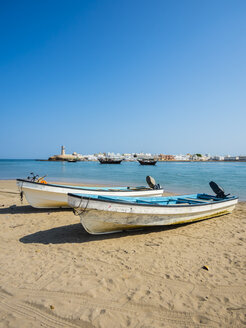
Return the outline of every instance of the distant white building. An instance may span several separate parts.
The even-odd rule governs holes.
[[[150,153],[136,153],[137,157],[140,158],[145,158],[152,157],[154,156]]]
[[[174,160],[179,161],[189,161],[190,159],[190,155],[186,155],[181,154],[177,155],[174,155]]]
[[[98,157],[92,154],[87,154],[89,155],[83,155],[83,159],[85,160],[92,161],[97,161],[98,158],[96,158]]]
[[[216,155],[214,156],[213,157],[212,155],[211,160],[218,161],[223,161],[224,160],[224,156],[220,156]]]
[[[106,156],[109,157],[118,157],[116,158],[121,157],[122,157],[120,153],[116,153],[116,154],[113,152],[110,152],[106,153]]]
[[[122,155],[126,161],[136,161],[136,158],[133,156],[136,154],[130,153],[126,153],[122,154]]]
[[[210,154],[204,154],[206,155],[202,155],[202,159],[203,161],[207,161],[211,159],[211,158]]]
[[[200,154],[193,154],[191,157],[193,161],[207,161],[211,159],[209,158],[211,158],[209,154],[204,154],[206,155]]]
[[[224,161],[235,161],[239,160],[239,156],[232,156],[228,155],[224,157]]]

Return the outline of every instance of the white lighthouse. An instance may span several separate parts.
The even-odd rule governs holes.
[[[65,155],[65,147],[63,146],[61,146],[61,154],[62,156]]]

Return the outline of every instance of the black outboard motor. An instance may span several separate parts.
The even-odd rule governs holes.
[[[29,180],[33,182],[35,182],[39,176],[40,175],[34,175],[33,171],[32,173],[31,171],[30,176],[27,177],[27,180]]]
[[[161,189],[161,188],[159,184],[156,184],[155,180],[154,178],[150,176],[146,176],[146,181],[149,186],[151,189],[155,189],[156,190]]]
[[[216,197],[224,199],[222,198],[225,198],[231,194],[229,194],[225,195],[223,188],[219,186],[219,185],[212,181],[209,184],[211,188],[214,192],[216,195]]]

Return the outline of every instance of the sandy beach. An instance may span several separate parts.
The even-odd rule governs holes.
[[[240,202],[232,214],[196,223],[179,226],[155,228],[100,236],[88,235],[71,209],[59,210],[40,210],[30,207],[25,200],[21,203],[15,181],[7,181],[1,180],[0,188],[0,327],[108,327],[132,327],[137,328],[168,327],[246,327],[246,202]],[[207,266],[208,270],[202,267]]]

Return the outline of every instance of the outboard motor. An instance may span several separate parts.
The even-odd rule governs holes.
[[[33,171],[32,173],[31,171],[30,176],[27,177],[27,180],[29,180],[33,182],[35,182],[39,176],[40,175],[34,175]]]
[[[154,178],[150,176],[146,176],[146,181],[149,186],[151,189],[155,189],[156,190],[161,189],[161,188],[159,184],[156,184],[155,180]]]
[[[222,187],[221,187],[217,184],[215,182],[211,181],[209,184],[211,188],[214,192],[216,195],[216,197],[224,199],[222,198],[225,198],[231,194],[229,194],[225,195],[225,193]]]

